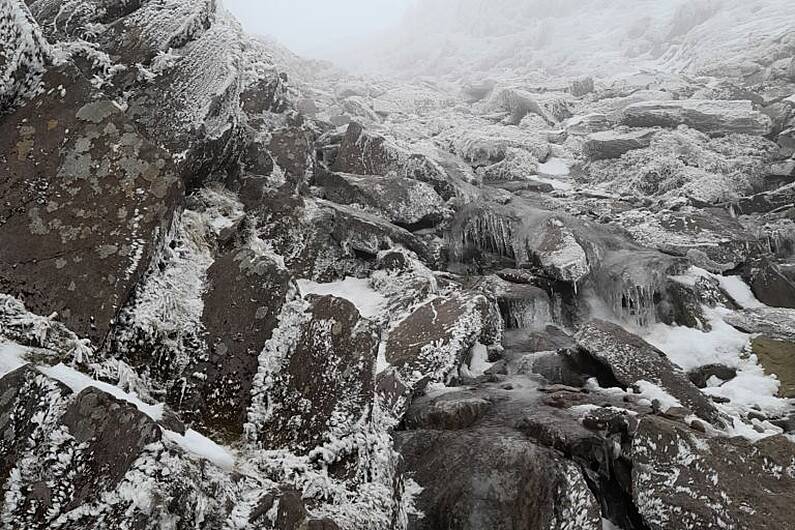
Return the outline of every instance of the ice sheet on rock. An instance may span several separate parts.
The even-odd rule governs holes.
[[[345,279],[329,283],[319,283],[308,280],[297,280],[301,294],[330,295],[345,299],[353,303],[363,317],[368,318],[377,317],[386,307],[388,300],[380,293],[371,287],[369,279],[360,279],[347,276]]]

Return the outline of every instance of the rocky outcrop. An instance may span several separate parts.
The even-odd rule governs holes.
[[[631,127],[661,127],[674,128],[680,125],[686,125],[711,136],[721,136],[731,134],[744,134],[764,136],[772,132],[772,123],[769,117],[753,109],[751,101],[677,100],[679,101],[651,101],[630,105],[624,111],[623,123]]]

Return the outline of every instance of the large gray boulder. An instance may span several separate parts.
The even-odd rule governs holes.
[[[115,103],[102,96],[75,68],[67,65],[44,75],[45,92],[8,116],[0,124],[0,213],[0,291],[22,298],[30,311],[40,314],[58,313],[60,319],[79,335],[101,344],[118,312],[147,268],[160,246],[182,198],[182,187],[169,154],[144,138]]]
[[[772,122],[768,116],[754,109],[751,100],[676,100],[674,101],[651,101],[632,104],[624,110],[623,123],[631,127],[661,127],[674,128],[680,125],[686,125],[712,136],[723,136],[736,133],[760,136],[764,136],[772,132]]]

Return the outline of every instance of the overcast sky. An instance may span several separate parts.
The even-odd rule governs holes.
[[[234,13],[248,31],[274,37],[296,53],[309,57],[331,59],[342,49],[354,42],[365,37],[371,37],[399,22],[408,7],[415,0],[223,0],[228,9]]]

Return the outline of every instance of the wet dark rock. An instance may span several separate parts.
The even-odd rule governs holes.
[[[468,428],[481,419],[493,404],[488,400],[478,397],[472,397],[462,396],[454,393],[444,395],[424,403],[411,409],[404,420],[404,427],[409,430],[456,430]]]
[[[791,520],[791,506],[788,500],[795,488],[795,479],[786,470],[795,464],[795,446],[782,436],[769,437],[754,443],[736,438],[708,437],[676,422],[656,417],[645,417],[641,421],[632,443],[632,482],[634,499],[647,527],[656,530],[687,528],[713,528],[721,526],[744,528],[775,529],[787,527]]]
[[[596,530],[601,526],[598,506],[576,466],[559,458],[554,452],[515,436],[495,436],[486,431],[436,431],[422,430],[396,433],[397,446],[404,459],[403,469],[411,473],[423,490],[417,498],[418,508],[426,514],[422,519],[410,515],[408,528],[417,530],[437,528],[456,529],[509,528],[545,529],[575,518],[578,528]]]
[[[683,124],[713,136],[722,136],[735,133],[764,136],[772,131],[772,123],[770,118],[754,109],[750,101],[704,100],[679,100],[677,101],[651,101],[630,105],[624,111],[624,124],[633,127],[661,127],[674,128]]]
[[[623,132],[619,131],[607,131],[594,133],[588,136],[583,146],[583,153],[592,160],[600,160],[618,158],[625,153],[635,149],[640,149],[648,147],[655,132],[654,130],[643,130]]]
[[[43,76],[47,91],[0,122],[0,151],[8,154],[0,163],[0,247],[4,248],[0,265],[0,291],[23,298],[29,310],[41,314],[57,313],[63,322],[81,336],[89,337],[98,345],[104,341],[111,324],[160,245],[182,197],[182,187],[168,153],[146,140],[113,102],[103,98],[74,68],[67,65]]]
[[[795,283],[782,273],[776,263],[765,257],[745,264],[743,272],[743,277],[750,286],[757,299],[767,305],[777,307],[795,308]]]
[[[580,329],[576,337],[579,347],[576,351],[569,351],[569,356],[576,362],[585,368],[590,363],[597,363],[603,372],[595,374],[602,385],[619,385],[625,388],[630,387],[639,381],[645,381],[656,385],[663,389],[700,417],[718,425],[722,423],[717,410],[703,394],[690,381],[681,369],[669,361],[665,354],[635,335],[614,324],[598,320],[593,320]]]
[[[261,355],[269,361],[267,366],[260,365],[260,375],[249,419],[253,430],[252,435],[266,447],[274,449],[288,448],[295,453],[306,453],[323,444],[352,433],[360,421],[368,416],[374,395],[374,372],[378,343],[377,327],[361,316],[353,304],[341,298],[309,296],[307,302],[294,302],[283,308],[278,335],[265,346]],[[272,411],[265,415],[265,406]]]

